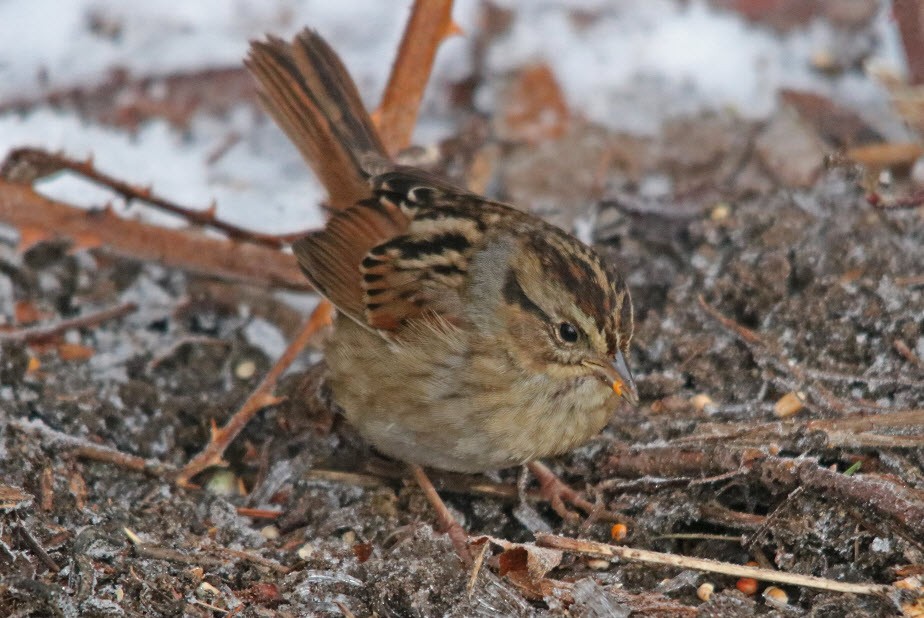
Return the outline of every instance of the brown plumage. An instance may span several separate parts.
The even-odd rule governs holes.
[[[247,65],[257,79],[263,104],[293,141],[329,191],[333,205],[340,207],[323,229],[296,242],[292,248],[306,276],[340,311],[326,352],[333,397],[359,432],[384,453],[412,463],[462,471],[478,471],[512,465],[567,451],[600,432],[621,396],[635,402],[636,390],[625,361],[632,332],[632,304],[622,278],[596,252],[563,231],[510,206],[491,201],[423,171],[394,164],[388,159],[352,82],[331,48],[315,33],[306,29],[290,44],[274,38],[253,44]]]

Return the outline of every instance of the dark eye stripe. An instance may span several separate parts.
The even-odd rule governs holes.
[[[512,269],[507,274],[502,291],[504,299],[508,304],[520,306],[524,310],[539,316],[545,320],[549,320],[549,317],[526,295]]]

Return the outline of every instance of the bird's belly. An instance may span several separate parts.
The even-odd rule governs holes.
[[[411,463],[458,472],[477,472],[519,465],[538,458],[562,453],[587,441],[604,427],[615,402],[594,382],[576,383],[571,391],[547,382],[547,376],[525,376],[501,364],[504,358],[469,355],[463,348],[452,350],[450,341],[416,348],[398,347],[357,326],[339,324],[327,348],[332,394],[348,420],[365,439],[385,455]]]

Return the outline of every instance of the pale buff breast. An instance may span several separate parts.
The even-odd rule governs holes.
[[[614,394],[597,380],[585,378],[565,384],[551,382],[546,375],[527,375],[513,367],[508,357],[496,348],[466,341],[460,331],[436,337],[432,332],[420,335],[425,345],[410,337],[400,344],[391,343],[361,327],[348,318],[338,317],[334,332],[326,349],[333,395],[349,421],[363,437],[384,454],[403,461],[452,471],[477,472],[522,464],[537,458],[563,453],[587,441],[602,430],[617,402]],[[471,348],[482,348],[481,352],[470,352]]]

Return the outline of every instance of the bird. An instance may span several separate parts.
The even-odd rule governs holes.
[[[332,47],[316,32],[306,27],[289,42],[274,36],[252,42],[245,64],[255,79],[261,104],[298,149],[327,190],[335,209],[324,227],[293,242],[292,251],[308,281],[337,309],[333,330],[324,347],[331,398],[357,432],[379,452],[416,467],[472,473],[523,465],[567,452],[599,434],[621,401],[638,404],[638,391],[628,362],[634,322],[631,292],[616,265],[567,232],[521,209],[487,198],[425,170],[396,163],[388,154],[349,74]]]

